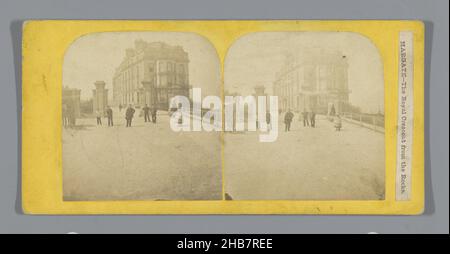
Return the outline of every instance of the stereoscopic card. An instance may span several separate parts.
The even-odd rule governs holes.
[[[248,21],[140,21],[34,20],[23,24],[22,161],[22,196],[24,213],[32,214],[421,214],[424,208],[424,24],[419,21],[298,21],[294,20]]]

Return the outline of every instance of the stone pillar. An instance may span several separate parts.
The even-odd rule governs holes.
[[[108,105],[108,89],[105,89],[105,85],[106,85],[104,81],[96,81],[94,84],[96,88],[93,91],[93,110],[94,114],[98,111],[99,111],[103,114],[107,113],[106,112],[106,108]]]
[[[258,98],[259,96],[263,96],[266,97],[266,110],[267,112],[270,108],[270,104],[268,95],[265,92],[265,87],[263,86],[255,86],[254,89],[255,93],[254,94],[256,102],[256,105],[257,109],[259,108],[258,103]]]

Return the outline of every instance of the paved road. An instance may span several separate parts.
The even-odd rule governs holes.
[[[124,111],[115,110],[114,115],[115,127],[106,127],[107,121],[103,118],[103,126],[96,126],[94,118],[77,120],[79,126],[76,130],[70,129],[63,129],[63,171],[64,197],[68,200],[76,200],[148,199],[153,200],[160,199],[165,200],[176,199],[180,200],[199,199],[222,199],[222,193],[220,147],[219,133],[195,132],[174,132],[169,128],[168,116],[163,114],[159,116],[157,124],[145,123],[137,110],[132,128],[125,128]]]
[[[78,119],[78,129],[63,129],[63,168],[64,198],[68,200],[123,200],[130,199],[171,200],[221,199],[222,179],[221,158],[219,132],[174,132],[170,129],[168,115],[159,115],[157,124],[144,123],[143,118],[138,116],[138,112],[131,128],[125,128],[123,112],[114,111],[116,127],[95,126],[95,119]],[[328,120],[318,117],[316,128],[304,128],[297,118],[293,120],[292,132],[284,132],[284,125],[280,123],[278,140],[273,143],[259,143],[257,132],[250,132],[225,135],[224,170],[226,192],[235,200],[253,199],[384,199],[384,135],[368,129],[344,122],[342,132],[336,132]]]
[[[375,131],[344,122],[342,132],[336,132],[328,119],[318,116],[316,128],[305,128],[298,118],[294,118],[291,132],[284,132],[284,125],[280,123],[278,140],[273,143],[259,143],[257,133],[225,134],[225,190],[234,199],[246,200],[261,199],[372,199],[376,200],[384,198],[384,172],[385,168],[384,151],[384,135]]]

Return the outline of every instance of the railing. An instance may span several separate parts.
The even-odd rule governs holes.
[[[341,113],[343,120],[344,120],[351,123],[374,130],[380,132],[384,133],[384,124],[385,126],[384,120],[384,116],[382,115],[368,114],[356,113],[345,112]]]

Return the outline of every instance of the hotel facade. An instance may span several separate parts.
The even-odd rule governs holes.
[[[277,73],[273,88],[273,93],[278,96],[280,110],[285,111],[289,109],[300,112],[313,112],[325,114],[339,113],[345,111],[347,106],[349,106],[348,71],[347,57],[338,51],[325,51],[321,49],[308,49],[310,50],[287,55],[283,66]]]
[[[142,106],[146,104],[159,109],[168,110],[170,98],[177,95],[181,95],[189,97],[189,62],[188,53],[180,46],[175,46],[169,45],[163,42],[148,42],[141,40],[135,40],[135,47],[127,49],[124,59],[116,69],[113,78],[113,104],[125,106],[131,104],[135,106]]]

